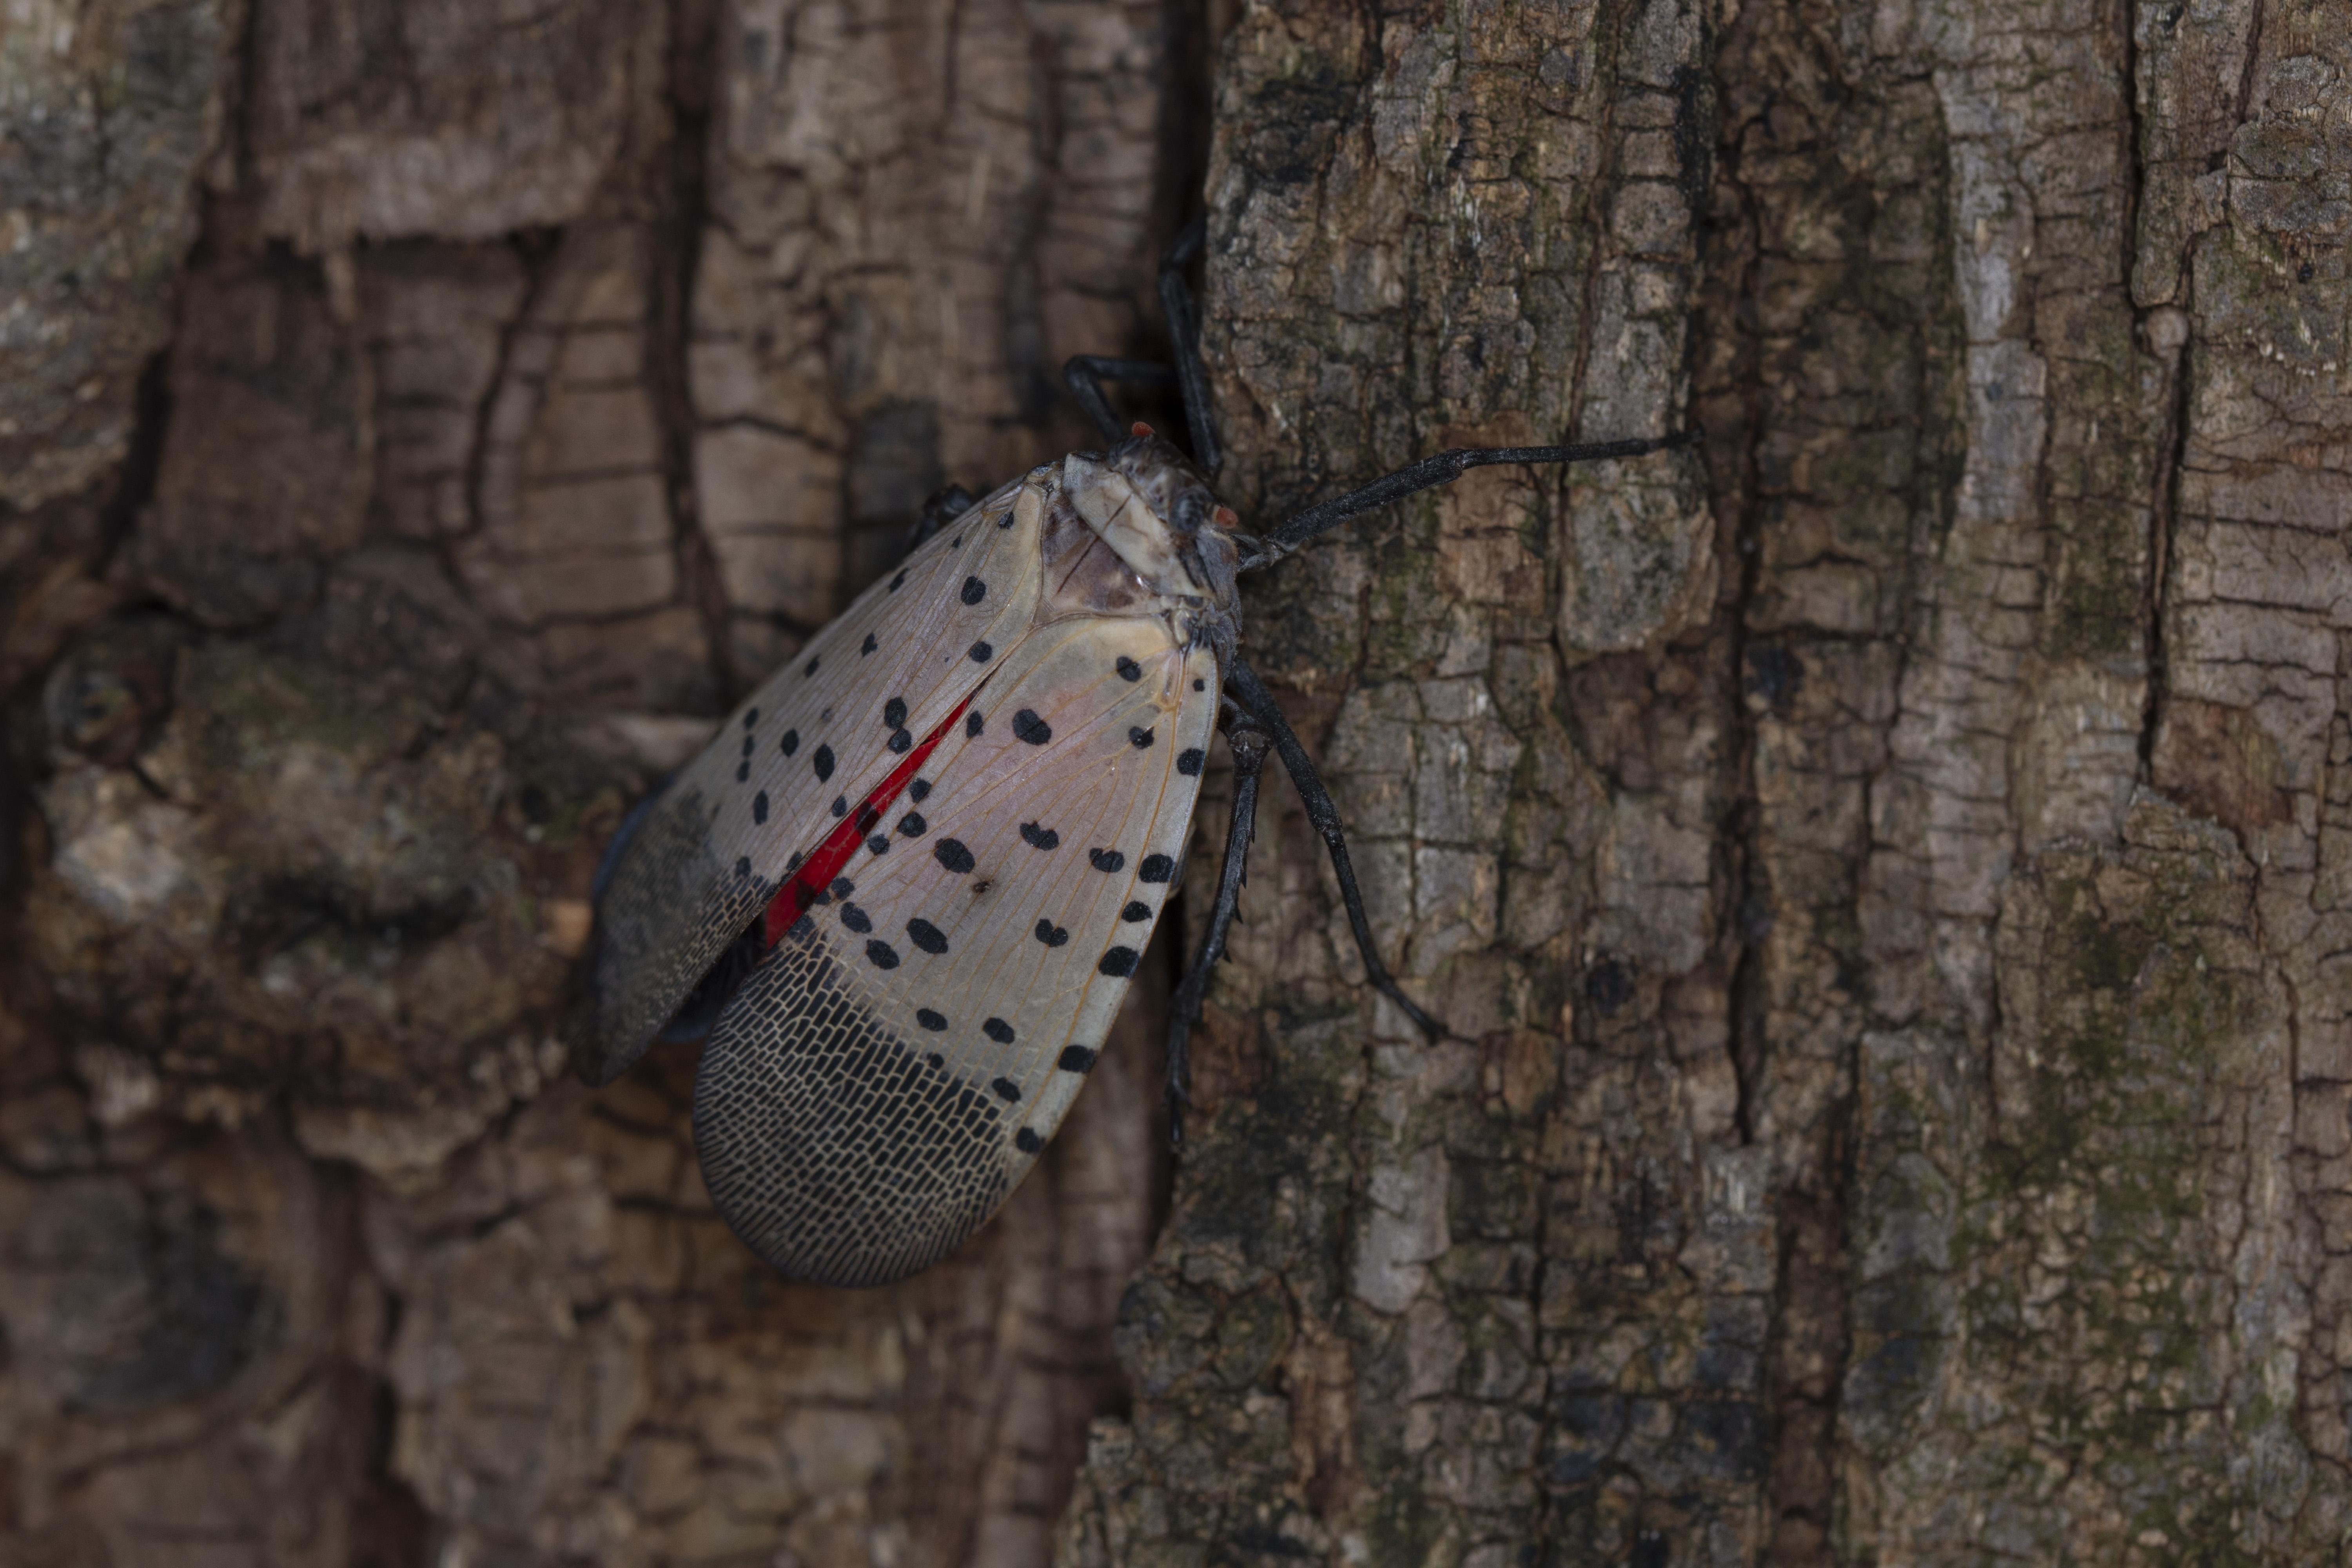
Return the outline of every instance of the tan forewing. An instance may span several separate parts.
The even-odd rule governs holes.
[[[598,900],[595,942],[583,970],[586,992],[571,1025],[574,1062],[592,1082],[607,1082],[639,1056],[721,954],[764,908],[794,860],[812,847],[1019,645],[1035,616],[1041,504],[1055,479],[1049,466],[1002,489],[935,535],[817,636],[730,715],[708,748],[664,787],[619,857]]]
[[[697,1137],[710,1193],[737,1232],[784,1273],[835,1284],[876,1284],[905,1276],[942,1257],[995,1210],[1053,1133],[1091,1067],[1175,879],[1216,710],[1218,672],[1207,648],[1181,649],[1158,618],[1074,617],[1033,630],[972,698],[978,725],[954,729],[919,773],[929,791],[893,808],[884,852],[861,851],[845,872],[851,890],[812,910],[737,993],[707,1047],[696,1092]]]

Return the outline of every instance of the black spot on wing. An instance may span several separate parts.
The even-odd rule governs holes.
[[[1016,738],[1029,744],[1042,745],[1051,739],[1053,732],[1050,725],[1033,710],[1022,708],[1013,718],[1013,731]]]
[[[950,837],[941,839],[935,844],[933,851],[935,858],[950,872],[961,875],[972,871],[977,862],[966,846],[957,839]]]
[[[816,778],[821,782],[828,781],[835,772],[835,761],[834,753],[829,745],[821,744],[813,754],[812,764]]]
[[[1056,847],[1060,841],[1058,834],[1055,830],[1042,827],[1034,821],[1022,824],[1019,834],[1023,839],[1039,850],[1051,850]]]
[[[1010,1102],[1017,1102],[1021,1097],[1020,1088],[1007,1078],[999,1077],[992,1080],[990,1087],[1001,1098]]]
[[[829,808],[832,816],[836,818],[844,817],[847,811],[847,804],[845,796],[836,795],[831,804]]]
[[[755,726],[761,711],[756,706],[746,710],[741,721],[742,728],[748,731]]]
[[[1024,1126],[1016,1131],[1014,1137],[1015,1146],[1022,1153],[1034,1156],[1041,1152],[1044,1146],[1044,1140],[1031,1128]]]
[[[987,592],[986,584],[976,576],[967,576],[961,590],[961,602],[967,605],[975,605],[982,602]]]
[[[855,892],[855,884],[846,877],[835,877],[830,884],[828,889],[834,897],[845,899],[849,897]]]
[[[1010,1045],[1016,1040],[1016,1033],[1013,1026],[1000,1017],[991,1016],[982,1024],[982,1032],[991,1039],[1000,1044]]]
[[[789,729],[780,740],[780,749],[783,756],[790,757],[795,754],[799,744],[799,737],[796,729]]]
[[[1108,874],[1116,873],[1125,866],[1125,855],[1117,849],[1097,847],[1088,850],[1089,862],[1096,870]]]
[[[876,967],[886,970],[894,969],[899,965],[900,960],[898,953],[886,942],[878,939],[868,940],[866,948],[866,955]]]
[[[993,656],[992,645],[984,639],[973,641],[968,651],[968,657],[975,663],[987,663]]]
[[[1071,1045],[1065,1047],[1058,1058],[1057,1065],[1062,1070],[1083,1073],[1091,1069],[1097,1058],[1097,1051],[1082,1046]]]
[[[948,950],[948,942],[943,933],[931,922],[919,917],[908,921],[906,929],[910,939],[919,950],[934,955],[944,954]]]
[[[902,569],[894,575],[887,585],[887,592],[895,593],[903,585],[907,576],[907,572]]]
[[[1115,946],[1108,950],[1098,963],[1098,971],[1106,976],[1122,978],[1131,976],[1135,970],[1139,955],[1136,950],[1122,946]]]
[[[1129,902],[1121,910],[1121,921],[1131,923],[1150,920],[1153,912],[1150,906],[1138,900]]]
[[[968,737],[976,738],[983,732],[984,723],[982,715],[977,709],[967,712],[965,730]]]
[[[821,656],[812,656],[803,668],[803,679],[813,676],[818,668],[821,660]]]
[[[748,781],[750,763],[748,759],[739,763],[736,772],[736,780],[739,784]]]
[[[1201,678],[1195,678],[1192,683],[1192,690],[1201,691],[1205,689],[1205,680]]]
[[[908,705],[902,697],[892,697],[884,706],[881,722],[886,728],[892,729],[903,728],[908,715]]]
[[[944,1031],[948,1026],[948,1020],[944,1016],[928,1007],[918,1008],[916,1016],[918,1023],[925,1029],[935,1032]]]
[[[871,854],[878,856],[887,852],[889,847],[889,841],[886,836],[875,835],[866,839],[866,845]]]
[[[1129,734],[1130,744],[1139,749],[1148,748],[1154,743],[1155,735],[1152,730],[1138,726],[1131,726]]]
[[[856,934],[870,934],[873,929],[871,919],[861,908],[853,903],[845,903],[841,906],[840,916],[843,925]]]
[[[920,836],[927,830],[927,822],[920,814],[909,811],[903,816],[896,829],[901,834],[909,837]]]
[[[740,755],[748,759],[752,753],[755,743],[754,737],[747,733],[742,737]]]
[[[738,879],[748,878],[751,872],[751,862],[748,857],[739,858],[734,873]]]
[[[752,805],[752,816],[755,825],[764,825],[768,817],[770,805],[768,794],[764,791],[756,794]]]
[[[1163,854],[1154,854],[1146,857],[1139,868],[1139,880],[1147,883],[1165,883],[1171,880],[1175,864],[1171,858]]]
[[[877,645],[876,636],[870,631],[864,638],[859,650],[861,657],[869,655],[876,650]]]
[[[919,804],[926,798],[930,792],[931,786],[929,781],[919,777],[913,781],[908,790],[909,800]]]
[[[1201,773],[1204,760],[1204,752],[1200,748],[1187,748],[1179,757],[1176,764],[1179,773],[1188,776],[1196,776]]]
[[[902,728],[893,731],[887,742],[887,749],[894,753],[902,754],[911,748],[911,736],[909,731]]]
[[[1139,680],[1142,672],[1139,665],[1129,657],[1123,655],[1118,658],[1115,668],[1118,674],[1129,682]]]
[[[1052,948],[1057,948],[1067,943],[1070,936],[1066,929],[1054,925],[1050,920],[1041,918],[1034,929],[1034,933],[1040,942]]]

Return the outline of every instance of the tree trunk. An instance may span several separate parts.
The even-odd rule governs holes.
[[[567,0],[512,16],[456,0],[33,0],[0,29],[0,667],[9,713],[0,857],[9,938],[0,1020],[0,1563],[1172,1563],[2340,1562],[2352,1537],[2352,915],[2347,448],[2352,26],[2317,4],[1801,0],[1440,7]],[[1151,265],[1206,186],[1205,318],[1233,503],[1259,523],[1444,446],[1701,431],[1696,447],[1565,473],[1494,468],[1354,525],[1247,586],[1246,653],[1281,692],[1340,803],[1388,962],[1449,1027],[1433,1046],[1367,993],[1319,844],[1280,784],[1195,1062],[1195,1107],[1171,1191],[1156,1114],[1165,949],[1077,1113],[1001,1218],[947,1266],[887,1291],[835,1293],[776,1280],[713,1217],[691,1158],[689,1049],[593,1094],[562,1079],[551,1037],[604,839],[723,708],[887,564],[931,488],[991,484],[1090,437],[1055,388],[1068,353],[1163,353]]]

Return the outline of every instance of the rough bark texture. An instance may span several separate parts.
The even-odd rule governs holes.
[[[1106,4],[1097,0],[23,1],[0,15],[0,1563],[1616,1563],[2341,1561],[2352,1534],[2352,25],[2315,0],[1601,0],[1593,5]],[[1165,1190],[1151,985],[1040,1173],[958,1259],[890,1291],[831,1294],[768,1277],[714,1220],[692,1163],[687,1051],[592,1096],[561,1078],[551,1037],[596,853],[626,804],[698,742],[713,715],[883,568],[938,483],[989,484],[1087,437],[1054,388],[1064,354],[1153,351],[1152,258],[1205,200],[1207,353],[1233,456],[1223,488],[1260,520],[1445,445],[1703,430],[1698,447],[1560,475],[1492,469],[1351,529],[1249,587],[1247,645],[1325,762],[1391,963],[1451,1027],[1433,1047],[1366,996],[1319,845],[1281,788],[1203,1038],[1188,1155]]]

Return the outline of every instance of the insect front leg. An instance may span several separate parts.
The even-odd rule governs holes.
[[[1105,382],[1118,381],[1163,385],[1173,380],[1174,374],[1167,365],[1154,362],[1081,354],[1070,358],[1064,366],[1065,384],[1107,443],[1116,444],[1129,435],[1111,409],[1102,387]]]
[[[1172,1000],[1167,1050],[1167,1095],[1171,1148],[1181,1147],[1183,1109],[1189,1101],[1189,1040],[1200,1021],[1213,964],[1221,956],[1245,877],[1246,861],[1254,833],[1255,809],[1262,770],[1270,746],[1269,733],[1252,718],[1243,713],[1229,725],[1227,738],[1234,760],[1234,793],[1219,884],[1202,940]]]
[[[1184,273],[1204,250],[1205,217],[1195,217],[1161,259],[1157,284],[1171,342],[1176,374],[1186,415],[1194,463],[1205,478],[1213,482],[1222,468],[1223,456],[1212,418],[1205,370],[1199,348],[1200,327],[1193,297]]]
[[[1227,689],[1266,731],[1302,799],[1309,819],[1327,844],[1354,938],[1371,984],[1398,1005],[1432,1042],[1443,1037],[1443,1026],[1405,995],[1386,969],[1379,954],[1347,848],[1340,816],[1305,749],[1260,679],[1237,657],[1228,668]]]

